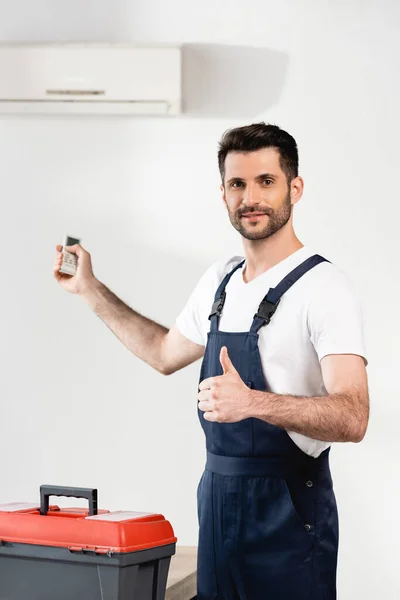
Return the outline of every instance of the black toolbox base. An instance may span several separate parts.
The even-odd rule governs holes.
[[[92,552],[77,553],[61,548],[22,544],[6,543],[0,546],[0,600],[157,600],[164,600],[168,574],[171,557],[175,552],[175,544],[126,554],[97,555]]]

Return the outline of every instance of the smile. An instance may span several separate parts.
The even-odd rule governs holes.
[[[264,213],[247,213],[249,214],[244,214],[243,213],[242,218],[250,219],[254,219],[259,218],[263,216],[268,216]]]

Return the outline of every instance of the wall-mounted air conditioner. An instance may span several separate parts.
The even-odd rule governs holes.
[[[43,113],[170,115],[178,115],[181,111],[181,47],[145,47],[124,45],[72,44],[0,44],[0,113]]]

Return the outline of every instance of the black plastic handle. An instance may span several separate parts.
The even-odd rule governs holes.
[[[91,488],[79,488],[60,486],[42,485],[40,488],[40,495],[41,499],[40,504],[40,515],[46,515],[49,508],[49,500],[50,496],[60,496],[82,498],[89,500],[89,515],[93,516],[98,514],[98,493],[97,489]]]

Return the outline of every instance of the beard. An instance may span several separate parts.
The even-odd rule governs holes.
[[[266,208],[262,210],[257,206],[249,208],[245,206],[241,207],[234,212],[228,211],[229,217],[232,225],[245,239],[252,240],[260,240],[265,239],[273,235],[283,227],[290,220],[292,209],[290,195],[289,191],[283,203],[278,209]],[[265,214],[269,217],[267,225],[263,229],[258,229],[259,225],[257,222],[253,223],[245,223],[242,218],[242,214],[251,214],[252,212]]]

